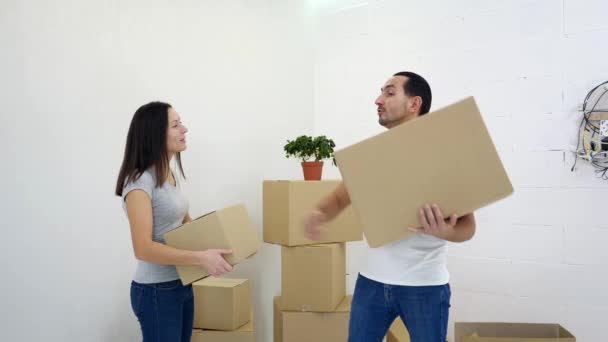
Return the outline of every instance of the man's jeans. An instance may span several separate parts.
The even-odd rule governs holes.
[[[390,326],[397,316],[401,317],[407,328],[412,342],[442,342],[446,341],[451,292],[449,284],[434,286],[406,286],[390,285],[374,281],[363,276],[359,275],[357,280],[352,303],[349,327],[349,342],[380,342],[385,336]]]

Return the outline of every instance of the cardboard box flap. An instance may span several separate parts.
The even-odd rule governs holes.
[[[344,298],[340,303],[335,310],[335,312],[350,312],[351,308],[352,300],[352,295],[348,295],[344,297]]]
[[[455,336],[456,342],[522,342],[535,341],[539,342],[546,341],[575,341],[574,336],[569,332],[558,324],[519,323],[502,323],[488,322],[484,323],[472,322],[457,322],[455,325]]]
[[[239,260],[244,260],[257,252],[262,244],[257,234],[258,229],[251,220],[249,215],[244,205],[240,204],[223,209],[217,212],[217,216],[223,227],[239,227],[238,235],[235,231],[234,234],[227,234],[228,243],[233,248],[233,254],[226,257],[226,260],[230,262],[232,259]]]
[[[237,329],[237,331],[244,332],[253,332],[254,330],[254,324],[253,319],[241,327]]]
[[[312,249],[321,248],[326,248],[335,249],[339,248],[339,243],[328,243],[326,244],[307,245],[306,245],[299,247],[302,248],[308,248]]]
[[[253,319],[251,320],[235,330],[233,331],[238,332],[253,332],[254,330],[254,324]],[[201,329],[194,329],[193,331],[194,333],[215,332],[227,332],[222,330]]]
[[[253,319],[250,320],[250,321],[237,329],[232,331],[214,330],[208,330],[194,329],[191,340],[193,342],[255,342],[254,329],[255,329]]]
[[[192,220],[195,221],[201,219],[216,212],[215,210],[210,212],[209,212],[205,214],[201,215],[194,219]]]
[[[247,279],[226,278],[208,277],[201,280],[197,281],[192,284],[194,286],[210,286],[217,287],[230,288],[241,285],[247,281]]]
[[[216,215],[207,215],[196,220],[197,224],[193,221],[168,232],[164,234],[164,238],[168,244],[176,248],[188,250],[224,249],[229,249],[230,247],[229,243],[223,231],[219,228],[220,223]],[[198,233],[198,223],[202,223],[204,221],[206,229],[202,232]],[[209,242],[213,240],[213,244]]]
[[[513,188],[473,98],[469,97],[461,101],[400,125],[368,139],[335,152],[335,158],[351,198],[351,203],[363,227],[364,233],[370,246],[375,247],[410,236],[407,228],[419,226],[418,211],[423,204],[437,203],[447,216],[453,214],[461,216],[508,196],[513,192]]]

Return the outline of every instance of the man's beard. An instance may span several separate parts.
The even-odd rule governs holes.
[[[386,127],[387,127],[387,125],[391,123],[392,120],[388,120],[385,118],[379,117],[378,122],[381,126]]]

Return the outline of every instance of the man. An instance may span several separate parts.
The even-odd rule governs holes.
[[[446,342],[448,318],[451,294],[449,284],[449,276],[446,265],[447,241],[462,242],[471,239],[475,232],[475,221],[473,213],[458,218],[454,214],[447,219],[436,204],[426,204],[419,211],[420,227],[408,229],[417,233],[411,237],[375,248],[369,248],[366,263],[357,278],[351,310],[349,329],[349,342],[381,342],[396,317],[400,316],[407,328],[412,342]],[[430,87],[424,78],[412,72],[398,72],[384,84],[376,101],[380,125],[390,129],[429,112],[432,98]],[[321,200],[305,220],[306,233],[313,240],[319,240],[323,224],[333,219],[350,204],[350,198],[345,186],[342,182],[331,194]]]

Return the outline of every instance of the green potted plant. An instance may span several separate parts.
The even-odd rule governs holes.
[[[288,140],[284,148],[286,154],[286,158],[293,157],[300,159],[303,170],[305,180],[321,180],[323,163],[323,160],[332,158],[334,166],[335,164],[335,159],[333,159],[333,155],[335,144],[333,140],[329,139],[325,136],[318,136],[314,138],[310,136],[302,135],[292,141]],[[308,160],[314,158],[314,162]]]

